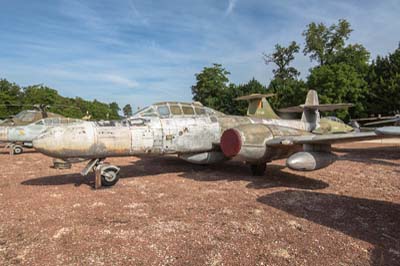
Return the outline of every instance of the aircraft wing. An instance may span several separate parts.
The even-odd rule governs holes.
[[[300,113],[307,109],[311,110],[328,111],[332,111],[340,109],[346,109],[353,106],[353,104],[347,103],[342,103],[340,104],[328,104],[308,105],[303,105],[295,106],[284,108],[278,110],[279,112],[292,113]]]
[[[366,132],[357,132],[337,134],[310,135],[298,136],[288,136],[278,137],[267,141],[266,146],[286,145],[307,144],[329,144],[350,142],[367,140],[387,138],[390,137],[400,136],[400,127],[382,127],[384,128],[379,128],[374,131]]]

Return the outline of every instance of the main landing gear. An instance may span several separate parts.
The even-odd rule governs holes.
[[[93,170],[95,173],[95,189],[97,189],[101,187],[102,186],[112,186],[116,184],[118,182],[119,178],[119,174],[120,168],[116,166],[104,163],[105,158],[101,158],[103,159],[94,159],[90,160],[85,168],[81,171],[81,175],[86,176],[89,172]]]
[[[263,176],[265,174],[266,168],[266,163],[260,163],[258,164],[250,164],[250,166],[251,172],[253,176]]]
[[[22,146],[14,143],[10,143],[8,144],[7,144],[5,148],[10,150],[9,151],[10,155],[18,155],[23,153],[23,151],[24,151]]]

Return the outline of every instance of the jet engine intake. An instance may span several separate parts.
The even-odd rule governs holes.
[[[337,159],[336,155],[330,152],[303,151],[299,152],[293,154],[287,159],[286,164],[289,168],[294,170],[301,171],[311,171],[316,170],[327,167],[331,164]]]
[[[272,138],[273,136],[268,126],[259,124],[249,124],[245,125],[242,125],[235,128],[228,129],[224,131],[221,137],[220,143],[221,149],[224,155],[229,158],[233,158],[234,157],[247,162],[259,162],[266,161],[267,155],[267,150],[266,141]]]

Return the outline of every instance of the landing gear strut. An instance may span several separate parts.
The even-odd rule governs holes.
[[[97,189],[101,187],[102,186],[112,186],[116,184],[118,182],[119,178],[119,174],[120,168],[116,166],[104,163],[104,158],[100,159],[94,159],[90,160],[86,167],[82,170],[81,175],[86,176],[92,169],[95,173],[95,189]]]
[[[252,164],[250,165],[251,171],[253,176],[263,176],[266,170],[266,163],[262,163],[258,164]]]
[[[10,155],[18,155],[23,153],[23,147],[20,145],[12,143],[10,143],[6,145],[6,148],[10,150]]]

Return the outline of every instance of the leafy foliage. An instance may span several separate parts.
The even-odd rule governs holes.
[[[230,83],[228,77],[230,73],[219,64],[215,64],[196,75],[197,83],[192,88],[194,99],[206,105],[229,114],[245,114],[247,106],[245,102],[236,102],[233,98],[252,93],[272,92],[277,95],[269,100],[274,108],[279,108],[303,104],[308,90],[313,89],[319,93],[320,103],[337,103],[346,102],[356,104],[348,111],[339,111],[334,114],[343,119],[382,114],[391,114],[400,110],[400,47],[386,57],[378,57],[370,64],[370,54],[362,44],[346,44],[352,30],[349,22],[343,19],[330,26],[320,23],[311,22],[303,33],[305,44],[303,51],[304,55],[308,55],[312,61],[317,61],[318,65],[311,68],[308,76],[305,80],[299,79],[299,71],[291,66],[296,54],[300,51],[300,47],[294,40],[286,47],[279,44],[275,45],[274,50],[269,54],[262,54],[265,64],[272,64],[276,66],[273,70],[274,76],[267,88],[254,79],[245,84],[237,85]]]
[[[88,101],[78,97],[74,98],[70,98],[59,95],[57,91],[44,85],[36,85],[28,86],[23,88],[14,83],[11,83],[5,79],[0,79],[0,103],[2,104],[0,107],[0,117],[8,117],[15,114],[24,109],[32,109],[32,105],[39,104],[50,105],[49,111],[54,112],[69,117],[78,118],[82,118],[88,111],[92,118],[93,119],[97,120],[104,119],[119,119],[119,115],[118,113],[120,109],[117,103],[106,104],[96,100],[92,101]]]
[[[268,87],[269,92],[275,93],[275,97],[270,100],[272,107],[277,109],[279,108],[297,105],[303,103],[306,92],[306,87],[304,82],[298,79],[300,72],[290,65],[295,58],[295,54],[298,53],[300,48],[295,41],[293,42],[287,47],[277,44],[273,53],[269,55],[264,54],[264,60],[266,64],[274,63],[277,68],[273,70],[274,76]]]
[[[193,100],[198,101],[207,106],[227,114],[238,115],[242,115],[246,114],[247,108],[247,103],[240,101],[235,101],[235,98],[252,93],[266,93],[266,87],[253,78],[252,80],[245,84],[236,85],[232,83],[228,84],[229,80],[227,76],[231,73],[227,71],[219,64],[213,64],[213,67],[205,67],[202,72],[195,75],[197,81],[196,85],[192,86]]]
[[[274,63],[277,67],[273,71],[275,78],[282,79],[282,80],[289,79],[297,78],[301,73],[295,68],[288,65],[294,60],[296,52],[297,54],[300,48],[294,40],[287,48],[278,44],[275,45],[275,51],[271,54],[268,55],[264,53],[263,55],[265,64]]]
[[[348,21],[341,19],[343,20],[339,20],[338,25],[334,24],[329,27],[322,23],[317,24],[313,22],[308,25],[306,30],[302,33],[305,38],[305,47],[303,51],[305,55],[310,54],[310,59],[318,61],[321,66],[325,64],[332,63],[335,59],[335,54],[339,51],[343,49],[346,39],[347,41],[352,30]]]
[[[231,83],[228,92],[224,96],[225,100],[225,104],[223,108],[225,113],[235,115],[246,115],[248,105],[247,101],[236,101],[235,98],[242,96],[251,94],[256,93],[267,93],[267,88],[254,78],[248,82],[244,84],[235,85]]]
[[[370,69],[367,80],[370,88],[367,97],[367,106],[368,110],[374,110],[375,114],[389,115],[394,113],[398,113],[400,109],[400,43],[399,47],[392,53],[385,57],[378,56],[372,63]]]
[[[276,95],[270,99],[271,106],[276,109],[303,104],[308,90],[306,84],[303,80],[293,79],[285,79],[275,78],[269,83],[268,91],[273,93]]]
[[[195,74],[197,82],[192,88],[193,99],[200,102],[209,107],[217,109],[221,109],[224,104],[224,99],[223,95],[227,94],[228,88],[228,75],[231,73],[222,68],[222,64],[213,64],[213,67],[205,67],[201,73]]]
[[[124,116],[127,117],[132,116],[132,108],[130,104],[128,104],[124,106],[123,109]]]
[[[353,66],[343,63],[338,64],[324,65],[312,69],[307,84],[308,87],[314,89],[318,92],[321,103],[355,103],[354,107],[350,109],[350,113],[345,110],[336,112],[337,116],[343,119],[348,119],[350,114],[353,117],[359,117],[365,115],[364,105],[363,107],[364,99],[364,93],[367,89],[367,82],[364,80],[363,75],[356,71],[356,70]]]

